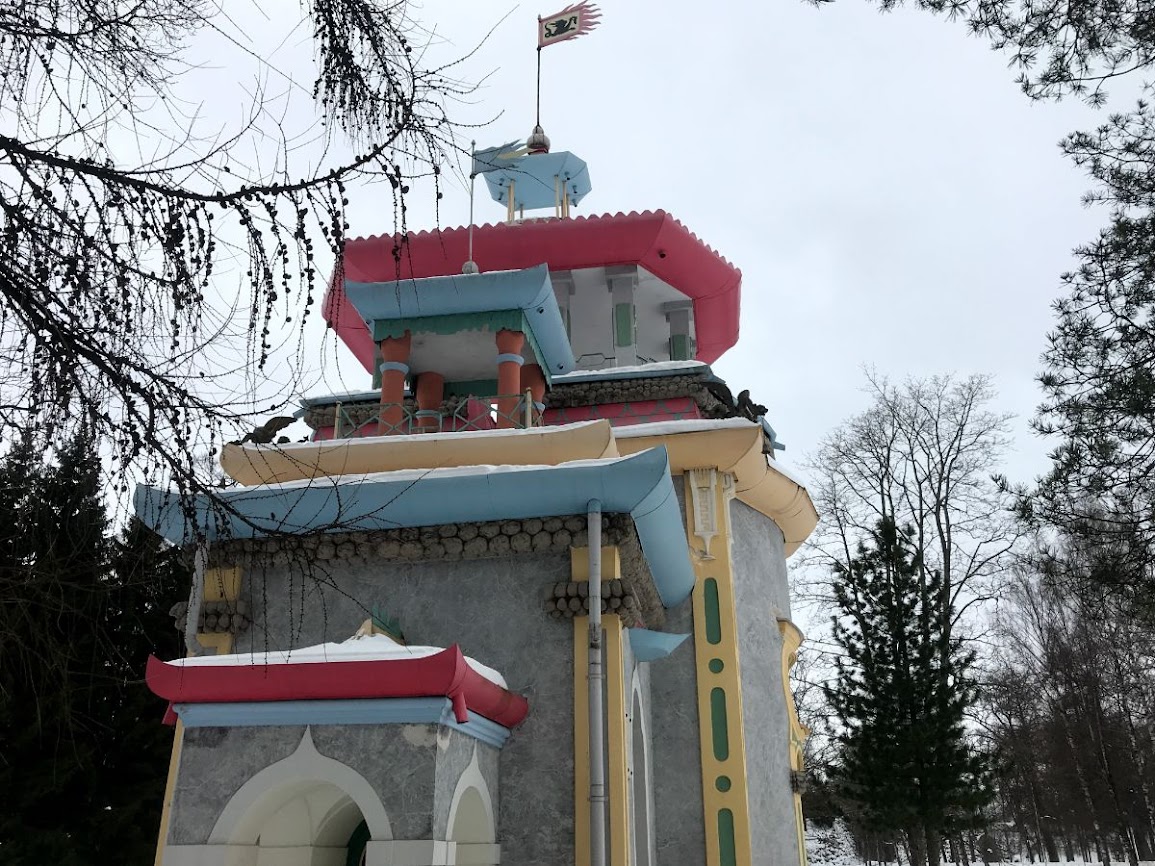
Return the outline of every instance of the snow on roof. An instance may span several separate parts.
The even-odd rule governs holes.
[[[332,642],[286,651],[271,651],[191,657],[172,660],[169,664],[182,667],[201,667],[281,664],[300,664],[355,661],[384,661],[423,658],[443,652],[444,648],[425,646],[404,646],[385,634],[355,635],[342,642]],[[509,689],[502,674],[468,657],[464,657],[467,664],[478,674],[502,688]]]
[[[369,436],[344,439],[332,439],[299,443],[285,443],[274,445],[260,445],[245,443],[242,447],[255,450],[267,450],[274,448],[279,451],[291,452],[296,450],[313,451],[320,445],[332,446],[341,445],[352,447],[362,447],[372,445],[379,447],[384,443],[393,444],[402,444],[415,441],[426,442],[444,440],[460,442],[463,437],[478,438],[501,438],[511,436],[522,436],[547,435],[602,423],[599,419],[569,423],[571,424],[523,428],[503,428],[487,430],[477,430],[382,436]]]
[[[356,485],[373,482],[398,481],[411,481],[416,483],[425,479],[462,477],[532,471],[553,470],[569,467],[576,468],[592,466],[605,466],[627,460],[633,455],[624,457],[596,458],[565,462],[554,465],[531,464],[519,465],[479,465],[425,469],[407,469],[302,479],[269,484],[255,485],[244,490],[252,492],[264,490],[284,490],[300,488],[317,488],[329,485],[335,486]]]
[[[787,467],[779,460],[773,459],[768,462],[770,468],[797,484],[804,489],[809,487],[808,479],[805,476],[799,469]]]
[[[634,438],[649,436],[668,435],[724,429],[761,427],[757,424],[741,416],[723,419],[686,419],[634,424],[614,428],[615,439]]]
[[[677,372],[705,369],[709,371],[709,365],[703,362],[694,360],[681,360],[679,361],[664,361],[638,365],[607,368],[596,370],[582,370],[551,376],[551,382],[561,384],[585,381],[595,381],[622,378],[642,378],[648,375],[671,375]]]
[[[381,400],[381,390],[372,390],[370,391],[355,391],[339,392],[327,394],[306,396],[299,399],[299,405],[306,407],[322,406],[334,404],[338,402],[369,402]]]
[[[761,425],[741,417],[723,419],[686,419],[636,424],[614,428],[615,439],[624,439],[651,436],[661,436],[724,429],[760,427]],[[804,489],[810,485],[803,474],[799,469],[787,467],[779,459],[772,459],[767,462],[770,468]]]

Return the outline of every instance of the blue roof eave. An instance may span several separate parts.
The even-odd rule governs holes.
[[[345,281],[346,297],[372,331],[374,322],[461,314],[517,310],[521,312],[533,339],[533,344],[543,357],[538,357],[547,378],[574,369],[575,363],[565,326],[552,286],[546,264],[524,269],[367,283]]]
[[[268,485],[219,491],[216,504],[203,494],[182,500],[181,495],[141,484],[135,491],[134,506],[138,518],[172,543],[187,544],[200,532],[210,540],[257,538],[287,533],[370,531],[441,524],[569,515],[586,512],[590,500],[599,500],[604,513],[630,513],[663,603],[672,607],[688,597],[695,582],[681,515],[664,447],[657,447],[623,458],[583,461],[555,466],[507,467],[472,474],[432,472],[415,480],[411,472],[381,473],[362,479],[317,479],[308,484]]]

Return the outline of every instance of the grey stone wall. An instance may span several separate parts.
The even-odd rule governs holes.
[[[691,601],[687,600],[676,608],[667,611],[667,631],[692,634],[670,657],[649,664],[651,758],[654,799],[654,837],[658,864],[705,863],[705,852],[695,657]]]
[[[515,556],[568,555],[571,548],[588,545],[585,514],[562,517],[514,519],[500,521],[459,523],[368,532],[321,533],[305,536],[224,542],[213,547],[210,553],[211,566],[240,566],[248,576],[241,601],[229,604],[228,617],[220,627],[218,614],[207,605],[202,613],[208,631],[236,631],[260,615],[247,608],[254,591],[263,591],[260,575],[301,573],[301,592],[307,592],[314,576],[324,583],[333,568],[373,566],[386,569],[392,564],[470,560]],[[619,546],[623,576],[637,604],[637,617],[649,627],[660,628],[664,620],[664,608],[629,514],[607,514],[603,516],[603,544]],[[526,607],[541,607],[553,594],[554,584],[526,583]],[[179,628],[183,628],[184,610],[179,604],[172,609]],[[368,616],[371,608],[366,603],[361,620]],[[285,576],[281,585],[291,586],[294,582]],[[233,608],[244,614],[238,618]]]
[[[651,742],[651,757],[654,799],[654,838],[658,864],[705,863],[705,837],[702,798],[698,708],[692,598],[678,606],[667,611],[665,631],[691,635],[672,655],[649,665]],[[685,491],[682,476],[674,478],[674,487],[684,522],[685,518]]]
[[[614,379],[566,383],[555,383],[545,398],[546,408],[564,408],[612,403],[693,397],[703,409],[712,409],[721,403],[705,389],[706,372],[646,378]]]
[[[549,618],[540,601],[542,594],[570,575],[570,555],[559,552],[462,561],[404,562],[355,557],[322,561],[311,575],[283,566],[246,570],[245,582],[254,625],[238,639],[237,652],[305,646],[348,638],[375,604],[398,622],[410,644],[444,646],[458,643],[466,654],[502,672],[512,690],[528,697],[531,713],[504,747],[499,758],[503,788],[498,815],[498,834],[506,866],[572,861],[573,817],[573,704],[572,625]]]
[[[733,533],[732,553],[741,673],[753,863],[777,866],[799,862],[794,827],[794,810],[789,771],[789,724],[781,674],[782,642],[776,618],[789,615],[789,592],[782,534],[774,522],[735,499],[730,506]]]
[[[495,805],[499,802],[497,750],[451,728],[434,725],[322,725],[309,728],[315,750],[352,768],[370,784],[387,812],[395,839],[444,839],[453,792],[476,747],[479,766]],[[175,785],[168,840],[171,844],[205,844],[229,800],[255,774],[293,754],[301,743],[306,726],[279,726],[275,727],[193,728],[185,730],[179,771]]]

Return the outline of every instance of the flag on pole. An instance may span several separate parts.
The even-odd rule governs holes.
[[[539,33],[538,48],[584,35],[596,27],[600,22],[601,13],[597,6],[587,0],[570,6],[555,14],[539,18]]]
[[[502,145],[473,152],[471,176],[512,167],[518,163],[528,152],[524,142],[515,140]]]

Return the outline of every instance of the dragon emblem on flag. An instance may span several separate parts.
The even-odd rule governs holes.
[[[582,2],[567,7],[559,12],[539,19],[539,48],[552,44],[581,36],[589,32],[600,23],[601,13],[597,6],[589,2]]]

